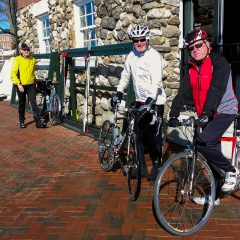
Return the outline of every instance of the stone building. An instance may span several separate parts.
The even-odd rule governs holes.
[[[232,15],[232,8],[236,9],[239,5],[238,1],[207,0],[103,0],[27,0],[18,0],[17,23],[17,34],[19,43],[25,42],[29,44],[33,53],[47,53],[53,51],[60,52],[65,49],[74,48],[82,48],[88,46],[89,36],[88,31],[91,31],[91,46],[97,46],[129,42],[129,33],[131,28],[138,23],[146,24],[149,28],[151,33],[150,44],[163,55],[164,61],[164,70],[163,79],[168,101],[166,111],[167,113],[173,98],[177,92],[180,83],[181,75],[181,64],[185,64],[189,56],[182,50],[182,40],[184,35],[193,28],[195,23],[200,24],[208,33],[213,45],[228,43],[240,42],[238,38],[233,34],[227,34],[229,28],[231,24],[227,17],[231,16],[232,21],[237,21],[237,13]],[[121,70],[126,56],[119,56],[119,58],[108,56],[99,56],[96,60],[96,71],[91,74],[91,79],[94,78],[98,85],[115,86],[118,84]],[[83,93],[79,92],[76,97],[78,102],[79,116],[76,117],[81,119],[83,100]],[[77,82],[84,82],[84,73],[78,72],[75,77]],[[107,98],[103,101],[98,98],[98,102],[106,105],[102,111],[106,112]],[[109,70],[104,74],[99,66],[103,65]],[[97,126],[101,124],[102,114],[99,113],[100,116],[96,122]],[[84,59],[78,58],[78,63],[84,67]],[[45,74],[39,73],[40,78]],[[101,95],[106,97],[106,93]],[[67,95],[69,94],[66,88]]]

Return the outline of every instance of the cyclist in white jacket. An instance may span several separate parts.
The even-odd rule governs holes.
[[[121,74],[121,78],[117,90],[117,94],[112,98],[111,103],[113,106],[117,100],[121,100],[124,90],[128,85],[131,77],[132,77],[135,96],[135,104],[138,109],[145,112],[148,107],[154,104],[158,107],[158,116],[162,116],[164,111],[164,105],[166,102],[166,96],[162,85],[163,65],[163,58],[159,52],[158,52],[149,45],[149,38],[150,32],[147,26],[142,25],[138,25],[131,29],[130,36],[134,45],[134,50],[130,52],[125,62],[124,69]],[[153,167],[149,176],[144,157],[144,149],[142,141],[143,131],[145,127],[149,126],[151,119],[150,113],[146,117],[141,120],[140,124],[136,127],[136,131],[138,139],[138,149],[141,175],[153,181],[155,180],[161,163],[162,153],[162,138],[161,134],[157,134],[157,126],[154,126],[152,134],[153,146],[152,153]],[[161,132],[160,128],[159,132]]]

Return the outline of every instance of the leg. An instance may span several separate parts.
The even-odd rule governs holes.
[[[33,114],[33,118],[36,123],[36,127],[39,128],[45,127],[47,125],[43,123],[42,123],[40,119],[40,117],[38,113],[38,110],[36,100],[36,88],[35,84],[30,84],[32,85],[28,85],[27,93],[28,93],[29,98],[29,102],[30,102]]]
[[[145,116],[139,123],[139,124],[135,126],[135,130],[137,141],[137,148],[138,156],[140,167],[141,176],[143,177],[147,177],[148,176],[148,172],[144,155],[144,148],[142,140],[144,129],[148,120],[148,116]],[[139,108],[140,106],[137,102],[136,108]],[[136,118],[138,117],[137,115]]]
[[[219,140],[223,135],[231,124],[235,118],[235,115],[221,114],[219,114],[212,120],[207,124],[202,133],[202,137],[207,140],[207,141],[206,145],[200,142],[197,143],[197,147],[200,153],[202,153],[205,158],[221,169],[227,172],[233,170],[233,167],[230,162],[223,154],[221,150],[221,147],[219,143]]]
[[[199,142],[197,144],[198,151],[203,154],[206,159],[211,162],[219,168],[225,171],[226,173],[225,183],[222,187],[222,191],[228,191],[235,187],[236,177],[236,172],[235,168],[231,164],[231,163],[223,154],[221,150],[221,145],[218,139],[224,134],[235,118],[235,115],[219,114],[211,121],[207,125],[204,129],[202,134],[203,138],[207,140],[206,144]],[[215,181],[219,186],[220,180],[220,176],[214,173]],[[227,177],[230,181],[226,181]]]
[[[20,92],[17,86],[16,87],[17,93],[19,101],[18,114],[19,121],[20,123],[24,123],[25,117],[25,111],[26,95],[26,91],[24,88],[24,92]]]
[[[152,153],[153,167],[149,176],[148,175],[148,180],[153,181],[155,181],[157,176],[162,159],[162,150],[163,146],[162,141],[162,133],[161,135],[162,129],[162,124],[158,130],[158,123],[156,123],[154,127],[153,125],[152,140]],[[157,116],[159,117],[163,117],[164,107],[164,105],[157,105],[158,110],[157,112]]]

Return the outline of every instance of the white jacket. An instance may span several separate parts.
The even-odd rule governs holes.
[[[128,56],[126,60],[124,65],[124,69],[121,74],[121,78],[118,86],[116,91],[123,92],[128,85],[132,75],[133,84],[135,95],[135,100],[141,102],[145,102],[148,97],[155,99],[154,103],[159,104],[157,105],[162,105],[166,103],[166,97],[165,92],[163,88],[162,82],[163,68],[163,60],[162,55],[150,46],[144,53],[140,53],[136,50],[131,51]]]

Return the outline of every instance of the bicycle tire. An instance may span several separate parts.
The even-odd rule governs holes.
[[[195,164],[193,184],[193,192],[190,196],[187,191],[189,182],[188,181],[191,173],[192,157],[191,152],[182,152],[170,158],[163,166],[160,170],[157,177],[154,188],[154,206],[157,217],[162,227],[170,233],[179,236],[186,236],[197,232],[207,221],[211,214],[214,207],[215,193],[216,190],[214,178],[210,168],[204,159],[198,155]],[[193,202],[193,197],[208,197],[209,201],[202,206],[198,205]]]
[[[60,115],[61,108],[61,104],[59,99],[57,95],[53,95],[50,100],[49,107],[49,120],[51,124],[52,125],[54,126],[58,124]]]
[[[128,190],[130,197],[130,199],[134,201],[137,200],[138,197],[140,192],[141,183],[141,179],[140,168],[138,159],[137,154],[137,144],[136,135],[134,134],[132,134],[130,138],[129,147],[129,151],[127,157],[127,174]]]
[[[113,134],[114,124],[109,121],[110,120],[105,120],[102,125],[98,141],[98,157],[102,170],[106,172],[110,171],[113,167],[114,160],[113,143],[114,142],[113,138]]]

